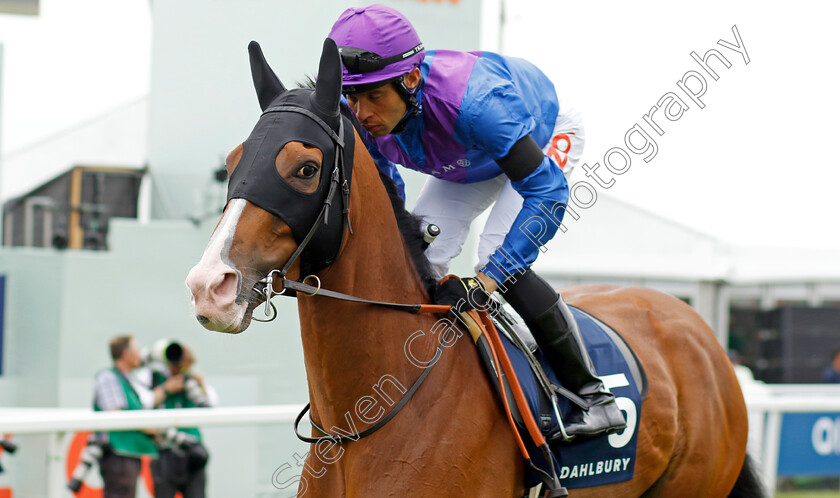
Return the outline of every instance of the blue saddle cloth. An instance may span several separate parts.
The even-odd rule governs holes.
[[[563,486],[570,488],[588,487],[629,480],[633,478],[642,397],[627,362],[618,347],[592,317],[578,309],[570,307],[579,326],[585,344],[599,377],[615,396],[618,406],[624,413],[628,422],[627,428],[621,433],[570,444],[549,443],[556,461],[555,468]],[[513,345],[504,335],[500,334],[531,410],[536,420],[540,421],[540,389],[532,372],[525,354]],[[549,466],[531,441],[529,449],[532,460],[539,468],[548,470]],[[552,383],[560,384],[553,370],[538,350],[536,356]],[[573,408],[572,402],[558,395],[558,406],[565,419]],[[541,482],[540,477],[530,469],[526,484],[534,486]],[[554,434],[560,429],[556,419],[552,414],[552,426],[545,434]],[[528,444],[530,438],[524,435],[523,440]]]

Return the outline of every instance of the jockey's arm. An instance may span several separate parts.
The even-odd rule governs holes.
[[[513,223],[501,247],[490,257],[490,261],[477,275],[489,293],[496,290],[507,278],[530,267],[539,253],[539,247],[548,242],[555,234],[560,220],[551,219],[552,215],[562,218],[565,206],[568,201],[568,185],[562,170],[545,155],[529,134],[514,143],[507,155],[496,161],[504,172],[510,178],[512,186],[523,198],[522,208]],[[531,230],[535,225],[539,225],[539,230]]]

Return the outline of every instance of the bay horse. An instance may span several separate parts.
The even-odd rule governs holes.
[[[310,397],[311,420],[335,433],[353,436],[381,420],[422,373],[428,373],[423,386],[374,435],[350,442],[325,438],[312,445],[298,483],[299,495],[333,497],[440,496],[523,497],[523,461],[496,394],[469,336],[460,332],[444,340],[439,315],[419,314],[325,296],[326,289],[367,299],[403,303],[429,303],[428,267],[419,248],[420,224],[408,215],[392,184],[382,177],[349,117],[340,113],[341,65],[334,41],[326,39],[314,88],[286,89],[268,65],[256,41],[249,46],[252,75],[263,114],[248,139],[232,151],[225,162],[229,174],[228,203],[199,263],[190,271],[187,280],[198,322],[212,330],[238,334],[248,327],[255,309],[283,289],[282,282],[308,281],[311,291],[297,293],[302,343]],[[744,490],[756,485],[746,453],[747,411],[733,368],[710,328],[692,308],[676,298],[646,288],[587,285],[563,290],[566,300],[616,329],[638,355],[650,381],[641,417],[634,479],[592,488],[572,490],[572,496],[756,496]],[[410,358],[430,359],[437,355],[433,370],[420,368]]]

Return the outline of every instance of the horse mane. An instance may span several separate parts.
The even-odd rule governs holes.
[[[430,263],[425,255],[422,227],[422,219],[406,210],[404,200],[399,194],[393,179],[383,173],[377,165],[377,170],[391,202],[392,207],[401,235],[424,287],[431,296],[438,279],[434,276]],[[359,123],[351,109],[342,100],[341,105],[341,113],[350,120],[359,135],[363,136]],[[299,88],[315,89],[315,80],[311,75],[307,75],[303,81],[296,82]]]
[[[408,249],[417,271],[425,288],[430,296],[438,282],[432,271],[431,265],[425,254],[422,226],[422,219],[406,210],[404,200],[399,194],[393,180],[376,167],[380,178],[388,193],[401,235]]]

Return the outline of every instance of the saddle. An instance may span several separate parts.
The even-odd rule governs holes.
[[[471,330],[486,370],[503,404],[507,408],[531,456],[530,467],[526,476],[526,484],[530,489],[530,496],[564,496],[565,489],[556,490],[546,475],[553,474],[559,478],[565,487],[576,488],[624,481],[632,478],[641,402],[647,393],[647,378],[643,367],[634,352],[617,332],[604,323],[579,309],[571,307],[573,315],[578,324],[588,351],[604,383],[616,396],[620,408],[627,413],[628,428],[622,433],[576,442],[568,442],[561,420],[576,406],[586,406],[576,394],[563,387],[539,349],[529,329],[509,306],[494,300],[488,308],[488,315],[499,334],[502,350],[490,352]],[[551,451],[550,456],[539,451],[533,439],[526,437],[529,418],[535,422]],[[515,401],[515,388],[520,388],[527,402],[525,413]],[[493,355],[506,355],[513,371],[504,370]],[[543,485],[550,489],[547,495]]]

